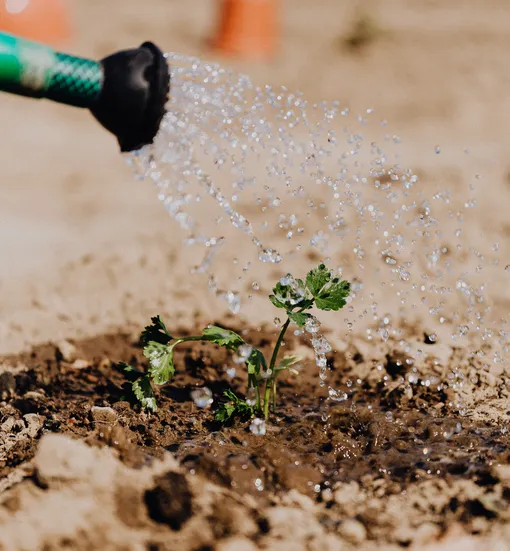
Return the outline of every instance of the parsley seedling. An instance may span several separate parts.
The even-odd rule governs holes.
[[[285,310],[287,318],[281,329],[268,365],[262,352],[248,345],[241,336],[234,332],[217,326],[206,326],[201,335],[176,338],[171,335],[160,316],[152,317],[152,324],[146,327],[140,336],[144,355],[148,361],[148,367],[145,373],[125,363],[120,364],[131,380],[133,393],[144,409],[156,411],[157,405],[151,384],[163,385],[168,383],[175,375],[174,347],[183,342],[202,341],[213,343],[234,352],[243,351],[242,357],[248,372],[248,388],[255,392],[254,404],[243,400],[228,389],[224,394],[228,401],[220,405],[216,413],[216,419],[224,423],[236,417],[249,418],[256,414],[263,414],[267,421],[270,410],[276,412],[277,396],[277,379],[280,373],[286,370],[293,371],[300,358],[293,356],[286,356],[278,362],[278,355],[287,330],[292,322],[302,328],[314,318],[308,311],[314,307],[326,311],[331,310],[336,311],[345,306],[350,290],[350,283],[334,275],[323,263],[308,273],[305,280],[295,279],[289,274],[279,280],[269,298],[275,307]]]

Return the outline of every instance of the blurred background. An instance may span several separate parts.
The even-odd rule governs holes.
[[[493,200],[504,204],[508,197],[510,86],[507,56],[510,46],[510,12],[506,0],[253,0],[108,0],[0,0],[0,30],[9,29],[14,15],[33,10],[35,19],[18,28],[29,37],[47,41],[65,52],[97,59],[150,39],[166,52],[178,52],[216,61],[250,75],[257,84],[283,85],[303,92],[310,101],[335,100],[361,114],[370,108],[404,141],[405,163],[426,174],[448,174],[448,179],[461,181],[468,172],[486,171],[487,217]],[[2,94],[0,98],[0,320],[0,341],[5,352],[48,338],[94,333],[122,325],[143,323],[156,308],[170,309],[184,325],[192,312],[216,311],[204,288],[197,294],[179,261],[180,244],[176,226],[169,220],[148,183],[135,181],[114,140],[86,111]],[[241,22],[247,33],[265,27],[267,36],[252,36],[248,45],[241,45],[243,36],[229,35],[229,17]],[[177,296],[180,305],[169,307]]]

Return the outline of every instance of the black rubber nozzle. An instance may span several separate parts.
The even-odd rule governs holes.
[[[168,65],[162,52],[152,42],[145,42],[139,48],[117,52],[101,60],[104,72],[104,81],[99,101],[90,111],[101,125],[116,136],[122,153],[132,151],[152,143],[158,131],[164,114],[170,88],[170,78]]]

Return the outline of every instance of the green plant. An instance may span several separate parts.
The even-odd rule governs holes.
[[[345,304],[350,291],[349,283],[336,276],[323,263],[308,273],[305,280],[296,279],[290,274],[280,279],[269,298],[273,305],[277,308],[285,310],[287,318],[281,329],[268,365],[262,352],[246,343],[240,335],[228,329],[211,325],[204,328],[201,335],[177,338],[172,336],[160,316],[152,317],[152,324],[145,328],[140,339],[143,346],[143,352],[149,363],[146,373],[124,363],[121,364],[128,377],[132,379],[132,391],[144,409],[155,411],[158,405],[151,384],[164,385],[175,375],[174,349],[179,343],[198,341],[205,341],[224,347],[237,354],[238,361],[246,365],[248,373],[248,390],[255,394],[254,401],[242,400],[228,389],[224,394],[228,401],[220,406],[216,413],[216,420],[226,422],[235,417],[250,417],[256,414],[263,414],[267,420],[270,410],[276,412],[277,394],[277,378],[282,371],[294,369],[300,358],[293,356],[285,356],[278,362],[279,351],[289,326],[293,323],[300,327],[312,328],[318,325],[316,318],[307,311],[315,307],[321,310],[340,310]]]

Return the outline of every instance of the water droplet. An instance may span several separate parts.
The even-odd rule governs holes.
[[[262,436],[266,434],[266,424],[264,420],[258,418],[254,418],[251,423],[249,428],[252,433],[259,436]]]
[[[277,263],[281,262],[282,258],[278,252],[270,248],[268,248],[260,251],[259,256],[259,260],[265,263]]]
[[[332,348],[330,344],[324,336],[319,336],[311,340],[314,350],[317,355],[322,355],[331,352]]]
[[[316,364],[319,368],[323,368],[327,367],[327,359],[325,355],[316,355]]]
[[[263,380],[266,380],[270,378],[272,374],[272,370],[268,368],[267,370],[261,370],[260,375]]]
[[[254,348],[250,345],[245,343],[239,346],[237,350],[233,356],[233,360],[236,364],[240,364],[245,363],[252,353]]]
[[[465,336],[467,335],[469,331],[469,327],[466,325],[459,325],[457,328],[458,334],[461,336]]]
[[[411,278],[411,273],[403,269],[399,269],[398,271],[400,279],[403,281],[409,281]]]
[[[329,397],[332,400],[337,402],[344,401],[348,399],[348,395],[344,392],[340,392],[331,387],[330,387],[328,391]]]
[[[246,398],[246,402],[247,404],[252,406],[256,405],[257,399],[257,395],[256,390],[252,387],[250,387],[247,392]]]
[[[225,370],[225,371],[229,379],[232,379],[236,377],[237,373],[237,371],[235,367],[230,367]]]
[[[212,393],[210,389],[206,387],[201,387],[203,388],[198,388],[191,391],[191,397],[197,407],[202,408],[207,407],[213,403]]]
[[[226,296],[226,298],[229,308],[233,314],[238,314],[240,310],[240,305],[241,305],[239,293],[234,293],[236,292],[229,291]]]
[[[317,333],[320,329],[321,325],[319,321],[316,317],[312,315],[308,318],[307,319],[305,323],[305,330],[309,333],[313,333],[311,334]]]

